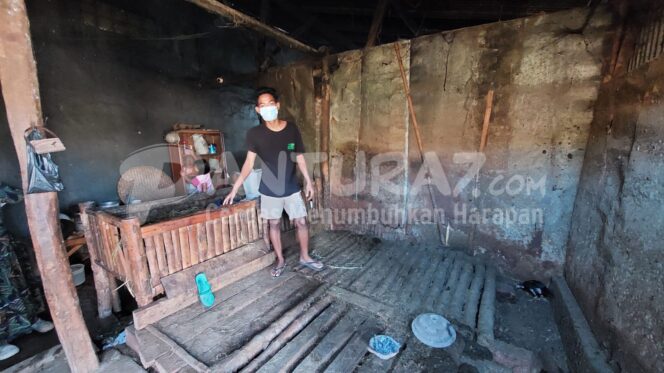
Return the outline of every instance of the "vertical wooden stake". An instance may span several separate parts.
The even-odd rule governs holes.
[[[329,207],[330,192],[329,166],[330,150],[329,152],[330,136],[330,76],[328,56],[323,59],[322,66],[322,72],[323,76],[322,83],[322,95],[320,131],[320,151],[325,158],[320,164],[322,183],[322,192],[323,194],[319,200],[323,203],[316,208]]]
[[[83,318],[68,261],[58,219],[59,207],[57,194],[53,192],[25,195],[25,205],[29,228],[39,270],[42,278],[45,295],[57,333],[72,372],[90,372],[96,370],[99,365],[88,331]],[[20,166],[23,190],[27,192],[27,164],[24,131],[32,126],[43,126],[39,89],[26,8],[23,0],[3,0],[0,4],[0,79],[7,117]]]
[[[479,151],[481,154],[484,150],[487,142],[488,136],[488,132],[493,103],[494,91],[492,88],[488,92],[486,99],[485,114],[484,113],[483,126],[481,136]]]
[[[122,220],[121,226],[122,238],[122,246],[127,250],[127,254],[129,261],[131,275],[132,273],[131,283],[131,287],[139,307],[145,306],[152,302],[152,286],[150,280],[150,272],[148,267],[146,251],[140,235],[140,221],[136,217]]]
[[[79,204],[79,208],[81,215],[81,220],[83,225],[85,237],[90,257],[90,260],[93,273],[95,287],[97,295],[98,313],[100,318],[105,318],[111,315],[113,299],[111,284],[112,277],[102,268],[97,263],[99,256],[99,242],[96,236],[96,227],[91,227],[91,219],[86,210],[91,208],[94,202],[85,202]]]

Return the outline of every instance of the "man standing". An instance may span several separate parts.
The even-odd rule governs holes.
[[[276,266],[271,271],[272,276],[277,277],[283,273],[285,266],[281,241],[280,220],[284,210],[295,224],[300,245],[300,264],[317,271],[323,269],[322,262],[310,258],[308,243],[309,239],[306,219],[307,211],[300,192],[300,186],[297,179],[295,164],[305,179],[304,191],[308,200],[312,200],[314,192],[303,155],[304,149],[300,132],[295,124],[278,119],[278,111],[280,107],[276,91],[271,88],[260,88],[257,93],[255,109],[262,119],[261,124],[249,130],[246,137],[247,155],[239,177],[234,184],[230,193],[224,200],[224,206],[232,203],[237,191],[253,169],[256,157],[260,157],[262,162],[262,175],[259,190],[261,195],[260,208],[261,218],[269,220],[269,236],[277,258]]]

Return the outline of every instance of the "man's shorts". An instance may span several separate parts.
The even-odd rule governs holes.
[[[260,194],[260,214],[262,219],[280,219],[284,210],[285,210],[291,220],[307,216],[307,212],[305,204],[300,192],[299,191],[291,195],[284,197],[273,197]]]

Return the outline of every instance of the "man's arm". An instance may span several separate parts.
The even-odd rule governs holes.
[[[296,161],[299,169],[303,176],[305,180],[305,194],[308,200],[312,200],[314,195],[314,191],[309,174],[308,173],[306,162],[305,158],[303,154],[298,154],[296,157]]]
[[[243,182],[249,175],[253,169],[256,157],[256,153],[248,150],[247,154],[246,159],[241,170],[240,175],[234,184],[230,193],[224,200],[223,203],[225,205],[231,204],[236,194]]]

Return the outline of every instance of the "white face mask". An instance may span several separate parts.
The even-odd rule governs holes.
[[[273,121],[277,119],[278,115],[278,110],[276,106],[265,106],[259,108],[259,112],[264,121]]]

